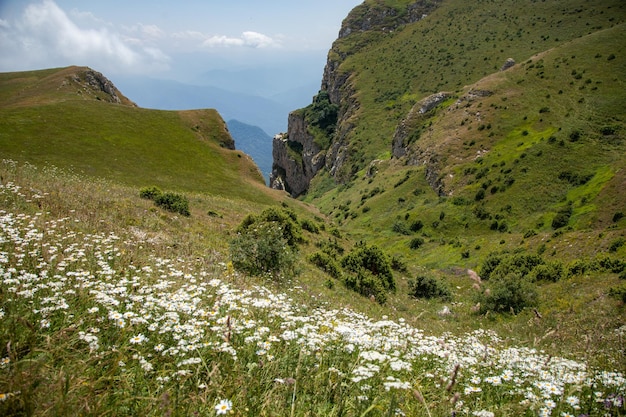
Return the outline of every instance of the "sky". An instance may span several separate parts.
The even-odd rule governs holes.
[[[293,72],[302,71],[309,78],[312,65],[320,81],[327,53],[338,33],[342,22],[350,10],[363,0],[189,0],[174,1],[153,0],[0,0],[0,72],[30,70],[75,65],[88,66],[111,77],[126,75],[139,75],[190,83],[199,82],[204,74],[212,70],[241,70],[252,67],[293,66]]]

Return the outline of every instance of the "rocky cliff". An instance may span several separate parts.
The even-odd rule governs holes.
[[[87,67],[70,67],[66,70],[69,73],[63,81],[61,87],[69,88],[75,88],[77,93],[86,97],[104,101],[136,107],[136,104],[123,95],[115,86],[112,82],[101,73]]]
[[[350,136],[355,125],[351,120],[359,109],[359,103],[351,71],[341,68],[346,59],[368,43],[359,39],[365,33],[385,33],[392,32],[399,27],[420,20],[439,5],[440,0],[419,0],[398,8],[385,5],[382,0],[367,1],[353,9],[343,22],[337,39],[329,52],[321,84],[321,91],[327,92],[331,102],[338,107],[338,115],[336,127],[326,149],[316,149],[305,118],[297,112],[290,114],[288,133],[275,139],[273,145],[273,170],[270,182],[271,188],[284,189],[296,196],[306,192],[313,176],[324,167],[337,182],[347,181],[352,174],[346,163],[351,156]],[[301,144],[303,152],[299,152],[299,146],[293,144]],[[355,38],[356,42],[348,42]]]
[[[288,119],[288,133],[276,135],[273,140],[273,165],[270,177],[270,188],[285,190],[295,197],[300,195],[308,189],[310,181],[325,164],[325,153],[321,147],[315,143],[314,136],[309,133],[303,111],[291,112]]]

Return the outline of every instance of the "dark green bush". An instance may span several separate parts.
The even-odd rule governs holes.
[[[614,273],[619,273],[623,272],[626,268],[626,261],[618,259],[605,255],[600,255],[594,260],[597,265],[599,270],[607,271]]]
[[[242,228],[230,243],[230,252],[233,265],[237,270],[256,276],[270,274],[275,277],[284,276],[291,276],[295,274],[296,254],[296,249],[289,244],[279,223],[271,221],[267,222],[256,222],[254,227]]]
[[[392,225],[392,228],[393,232],[404,235],[410,235],[411,231],[409,227],[403,222],[398,220]]]
[[[558,261],[555,261],[537,265],[532,271],[530,275],[531,279],[538,281],[542,281],[557,282],[563,277],[565,273],[565,269],[562,263]]]
[[[565,207],[558,211],[553,219],[551,224],[553,229],[558,229],[563,227],[567,225],[572,214],[572,205],[570,201]]]
[[[189,202],[187,198],[180,194],[169,192],[165,192],[165,193],[158,195],[154,200],[157,206],[166,210],[186,216],[190,216],[189,206]]]
[[[537,233],[535,230],[531,229],[530,229],[525,232],[524,237],[525,239],[528,238],[532,237],[538,234]]]
[[[485,190],[482,188],[480,188],[477,192],[475,196],[475,200],[478,201],[483,200],[485,197]]]
[[[420,248],[424,243],[424,239],[420,237],[417,237],[410,240],[408,246],[409,244],[409,248],[415,250]]]
[[[381,279],[370,271],[362,268],[360,268],[352,274],[346,274],[344,278],[344,283],[346,287],[366,297],[374,298],[381,305],[385,303],[387,299],[386,289]]]
[[[491,252],[485,259],[480,267],[479,274],[483,280],[493,279],[502,277],[512,273],[519,273],[525,276],[531,273],[536,267],[546,264],[541,256],[536,254],[516,253],[512,254],[507,252]]]
[[[539,255],[518,253],[505,257],[495,268],[490,274],[490,278],[497,278],[505,276],[512,273],[519,273],[524,276],[528,275],[538,266],[544,264],[543,260]]]
[[[338,116],[338,107],[336,104],[332,104],[328,92],[322,90],[313,98],[313,102],[304,109],[305,119],[309,125],[319,128],[324,133],[325,137],[322,143],[318,143],[322,148],[326,149],[330,143],[330,138],[333,134],[335,130]]]
[[[600,131],[603,135],[607,136],[616,134],[619,129],[619,126],[617,125],[609,125],[601,127]]]
[[[318,225],[314,222],[308,219],[304,219],[300,222],[302,229],[309,231],[311,233],[318,234],[320,229]]]
[[[332,257],[324,252],[319,251],[314,253],[309,257],[309,261],[320,269],[325,272],[332,277],[336,279],[341,279],[343,274],[340,266],[336,260]]]
[[[424,225],[422,221],[421,220],[417,220],[413,222],[412,222],[409,228],[412,232],[418,232],[422,229]]]
[[[619,237],[610,244],[609,248],[609,252],[612,253],[616,252],[625,244],[625,240],[623,237]]]
[[[290,276],[295,274],[296,256],[298,249],[298,244],[305,242],[297,216],[290,209],[270,207],[257,215],[251,214],[245,217],[237,229],[237,236],[230,242],[230,249],[233,266],[237,269],[252,275],[258,275],[270,274],[276,277],[283,276]]]
[[[282,231],[283,237],[291,248],[296,248],[298,244],[306,242],[302,234],[302,229],[294,212],[288,209],[271,207],[266,209],[258,215],[251,214],[246,217],[239,226],[237,230],[240,233],[255,227],[259,224],[266,223],[275,223],[278,229]]]
[[[143,187],[140,191],[140,197],[146,199],[153,200],[153,201],[162,194],[162,192],[158,187],[154,186],[149,186],[151,187]]]
[[[573,173],[569,171],[563,171],[559,173],[558,179],[568,181],[571,185],[576,186],[584,185],[592,179],[595,174],[593,173],[582,174],[580,173]]]
[[[395,290],[396,286],[395,280],[392,273],[390,262],[386,254],[376,245],[367,245],[363,243],[358,243],[352,251],[341,259],[341,266],[347,271],[357,274],[362,270],[368,271],[379,280],[383,288],[390,291]]]
[[[406,262],[398,256],[392,256],[391,259],[391,268],[396,271],[403,272],[407,272],[408,268]]]
[[[491,274],[502,261],[506,257],[506,253],[496,252],[490,252],[487,256],[483,262],[480,269],[479,274],[482,280],[487,280],[491,278]]]
[[[614,223],[618,222],[624,217],[624,213],[622,212],[617,212],[613,214],[612,220]]]
[[[582,275],[583,274],[590,270],[595,270],[596,268],[594,264],[582,259],[576,259],[568,265],[567,270],[568,276]]]
[[[538,294],[536,289],[529,279],[525,277],[519,272],[515,272],[493,279],[490,289],[479,293],[475,300],[480,304],[480,313],[492,312],[501,313],[511,312],[517,314],[525,308],[538,306]]]
[[[414,280],[409,280],[408,284],[409,286],[409,295],[416,298],[425,298],[429,299],[434,298],[440,298],[444,300],[451,300],[451,292],[444,283],[433,277],[420,275]]]

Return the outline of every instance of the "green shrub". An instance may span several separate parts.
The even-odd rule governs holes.
[[[518,272],[523,275],[529,275],[536,267],[546,264],[540,255],[534,254],[516,253],[512,254],[505,252],[491,252],[485,259],[480,267],[479,274],[483,280],[487,280],[495,278],[499,278],[509,274]],[[547,271],[538,271],[538,273],[544,274]],[[556,268],[556,264],[552,267]]]
[[[361,268],[351,274],[346,274],[344,281],[346,287],[366,297],[373,298],[381,305],[385,303],[387,299],[386,289],[379,277],[368,270]]]
[[[422,229],[424,225],[422,221],[421,220],[417,220],[413,222],[412,222],[409,228],[412,232],[418,232]]]
[[[491,288],[478,294],[476,300],[480,305],[480,313],[492,312],[501,313],[512,312],[516,314],[528,307],[535,307],[538,303],[538,294],[536,289],[529,279],[525,277],[519,272],[514,272],[497,278],[492,281]]]
[[[558,261],[554,261],[543,264],[537,265],[532,271],[530,275],[531,279],[538,281],[543,281],[556,282],[560,280],[564,275],[565,270],[563,264]]]
[[[154,200],[157,206],[166,210],[186,216],[190,216],[189,206],[189,202],[187,198],[180,194],[169,192],[165,192],[165,193],[158,195]]]
[[[568,276],[582,275],[591,269],[595,269],[595,267],[589,262],[585,260],[581,259],[576,259],[570,263],[567,268],[567,272]]]
[[[624,213],[622,212],[617,212],[613,214],[612,220],[614,223],[618,222],[624,217]]]
[[[411,234],[411,230],[409,228],[404,222],[400,221],[396,221],[392,226],[392,228],[393,232],[404,235],[409,235]]]
[[[258,215],[251,214],[246,217],[236,230],[240,233],[253,228],[260,224],[267,223],[274,223],[278,229],[282,231],[283,237],[291,248],[296,248],[298,244],[306,242],[302,234],[302,229],[294,212],[288,209],[271,207],[266,209]]]
[[[151,187],[143,187],[140,191],[140,197],[146,199],[153,200],[153,201],[162,194],[162,192],[158,187],[154,186],[149,186]]]
[[[553,229],[558,229],[563,227],[567,225],[572,214],[572,205],[570,201],[567,205],[558,212],[553,219],[551,224]]]
[[[538,234],[537,233],[535,230],[531,229],[530,229],[525,232],[524,237],[525,239],[528,238],[532,237]]]
[[[622,286],[614,287],[610,288],[609,293],[610,296],[616,298],[622,302],[622,303],[626,303],[626,285],[620,285]]]
[[[440,298],[444,300],[451,300],[451,292],[442,282],[433,277],[420,275],[414,280],[409,280],[408,284],[409,286],[409,295],[416,298],[425,298],[429,299],[434,298]]]
[[[514,273],[519,273],[525,276],[530,274],[537,266],[544,264],[543,260],[539,255],[518,253],[504,257],[498,265],[490,272],[490,278],[499,278]]]
[[[340,266],[337,261],[327,254],[323,252],[319,251],[314,253],[309,257],[309,261],[320,269],[325,272],[332,277],[336,279],[341,279],[343,274]]]
[[[626,262],[606,255],[599,255],[595,260],[594,264],[597,264],[599,270],[607,271],[614,273],[620,273],[626,270]]]
[[[341,265],[345,270],[356,274],[360,274],[362,270],[368,271],[379,281],[383,289],[390,291],[395,290],[396,286],[391,267],[390,262],[386,254],[376,245],[367,245],[363,243],[358,243],[352,251],[341,259]]]
[[[485,190],[482,188],[480,188],[477,192],[475,196],[475,200],[478,201],[483,200],[485,197]]]
[[[257,222],[254,227],[241,228],[236,237],[230,241],[230,252],[233,265],[237,270],[256,276],[270,274],[275,277],[295,275],[296,249],[290,245],[284,234],[283,230],[278,222]]]
[[[506,255],[505,253],[495,252],[490,252],[487,256],[483,262],[480,269],[479,274],[482,280],[486,280],[490,279],[492,273],[495,269],[502,261]]]
[[[326,150],[330,144],[330,139],[334,133],[336,126],[338,115],[338,107],[336,104],[332,104],[328,92],[322,90],[313,98],[313,102],[304,109],[305,119],[309,125],[318,129],[323,134],[323,138],[316,137],[315,141],[320,146]]]
[[[415,250],[420,248],[424,243],[424,239],[420,237],[415,237],[409,241],[409,248]]]
[[[612,253],[616,252],[625,244],[625,240],[623,237],[619,237],[610,244],[609,248],[609,252]]]
[[[309,231],[311,233],[318,234],[320,229],[316,223],[308,219],[304,219],[300,222],[302,229]]]
[[[327,241],[316,242],[316,246],[324,253],[328,255],[337,261],[338,257],[343,255],[344,251],[343,247],[340,246],[336,239],[334,240],[329,238]]]
[[[406,262],[398,256],[393,255],[391,259],[391,268],[396,271],[403,272],[407,272],[408,268]]]

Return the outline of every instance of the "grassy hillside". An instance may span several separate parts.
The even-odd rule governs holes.
[[[624,24],[579,39],[532,57],[505,72],[497,72],[461,90],[435,110],[415,122],[412,128],[417,138],[408,144],[408,157],[379,162],[374,177],[363,169],[353,182],[324,194],[314,188],[308,198],[355,231],[385,231],[392,236],[391,225],[398,220],[421,218],[430,226],[443,211],[448,213],[436,228],[430,228],[434,239],[462,238],[467,242],[462,249],[473,246],[473,238],[483,236],[495,241],[511,239],[510,233],[522,235],[530,231],[551,234],[553,217],[564,205],[571,204],[573,212],[567,225],[571,230],[608,231],[609,235],[622,234],[624,225],[612,218],[626,207],[624,193],[616,192],[623,184],[626,149],[623,117],[626,106],[626,95],[623,88],[625,61],[613,53],[626,31]],[[426,169],[433,171],[444,195],[438,195],[426,179]],[[506,224],[499,234],[491,231],[494,220]],[[487,91],[484,97],[472,95],[471,91]],[[324,189],[323,180],[318,177],[318,188]]]
[[[264,180],[251,159],[241,152],[229,150],[232,141],[224,122],[215,110],[168,111],[149,110],[107,101],[106,93],[72,82],[85,68],[71,67],[62,69],[2,74],[0,78],[0,151],[3,157],[39,165],[48,164],[63,168],[70,167],[79,172],[138,187],[153,185],[163,188],[206,193],[265,202],[272,200],[263,186]]]
[[[623,369],[623,306],[592,289],[584,276],[575,276],[565,282],[544,285],[554,298],[542,299],[539,317],[528,311],[515,315],[480,315],[470,312],[465,295],[472,291],[471,281],[462,270],[455,276],[452,314],[440,315],[441,301],[408,298],[403,282],[385,307],[350,292],[307,264],[304,257],[332,236],[304,230],[300,275],[286,280],[247,276],[234,270],[228,254],[229,241],[246,212],[258,212],[259,204],[198,193],[191,198],[191,217],[166,212],[138,196],[136,188],[47,168],[4,161],[0,165],[0,317],[0,414],[10,416],[95,415],[220,415],[222,411],[241,416],[359,416],[412,415],[449,416],[452,412],[485,415],[534,415],[545,412],[599,415],[608,411],[620,416],[625,410],[616,399],[626,391],[626,381],[618,371]],[[609,273],[595,277],[598,288],[615,284],[616,278]],[[298,218],[323,225],[294,202],[288,205],[298,212]],[[333,242],[348,247],[351,242],[339,237]]]
[[[509,57],[521,63],[537,53],[558,47],[571,40],[624,23],[626,16],[626,9],[620,1],[602,1],[592,5],[582,0],[565,0],[548,2],[526,1],[480,1],[470,2],[451,0],[444,1],[428,16],[415,23],[390,30],[356,32],[335,42],[329,56],[332,61],[340,60],[339,72],[351,74],[351,85],[358,93],[358,112],[346,122],[356,126],[350,137],[350,164],[344,168],[347,175],[365,167],[372,159],[384,157],[389,150],[389,141],[399,121],[406,115],[413,104],[422,97],[441,91],[457,91],[497,71]],[[403,10],[410,1],[373,1],[365,2],[370,7],[381,4]],[[590,60],[594,57],[579,57],[579,60]],[[612,53],[618,54],[615,43]],[[339,56],[348,56],[344,61]],[[358,14],[347,19],[358,18]]]
[[[625,105],[624,7],[618,2],[471,2],[449,0],[425,19],[389,31],[356,33],[337,42],[331,54],[347,53],[340,71],[349,71],[357,99],[345,184],[320,174],[303,202],[265,188],[260,172],[243,153],[229,149],[232,143],[221,117],[213,110],[173,112],[137,108],[121,95],[85,87],[82,67],[0,75],[0,415],[157,415],[326,416],[440,416],[625,415],[626,238]],[[189,200],[189,217],[170,212],[139,196],[141,187],[152,186],[183,193]],[[451,97],[426,114],[407,117],[421,98],[444,89]],[[391,159],[394,131],[406,118],[405,157]],[[409,1],[367,1],[392,6],[401,11]],[[504,72],[498,68],[510,56],[518,64]],[[245,273],[242,261],[249,260],[260,274]]]

